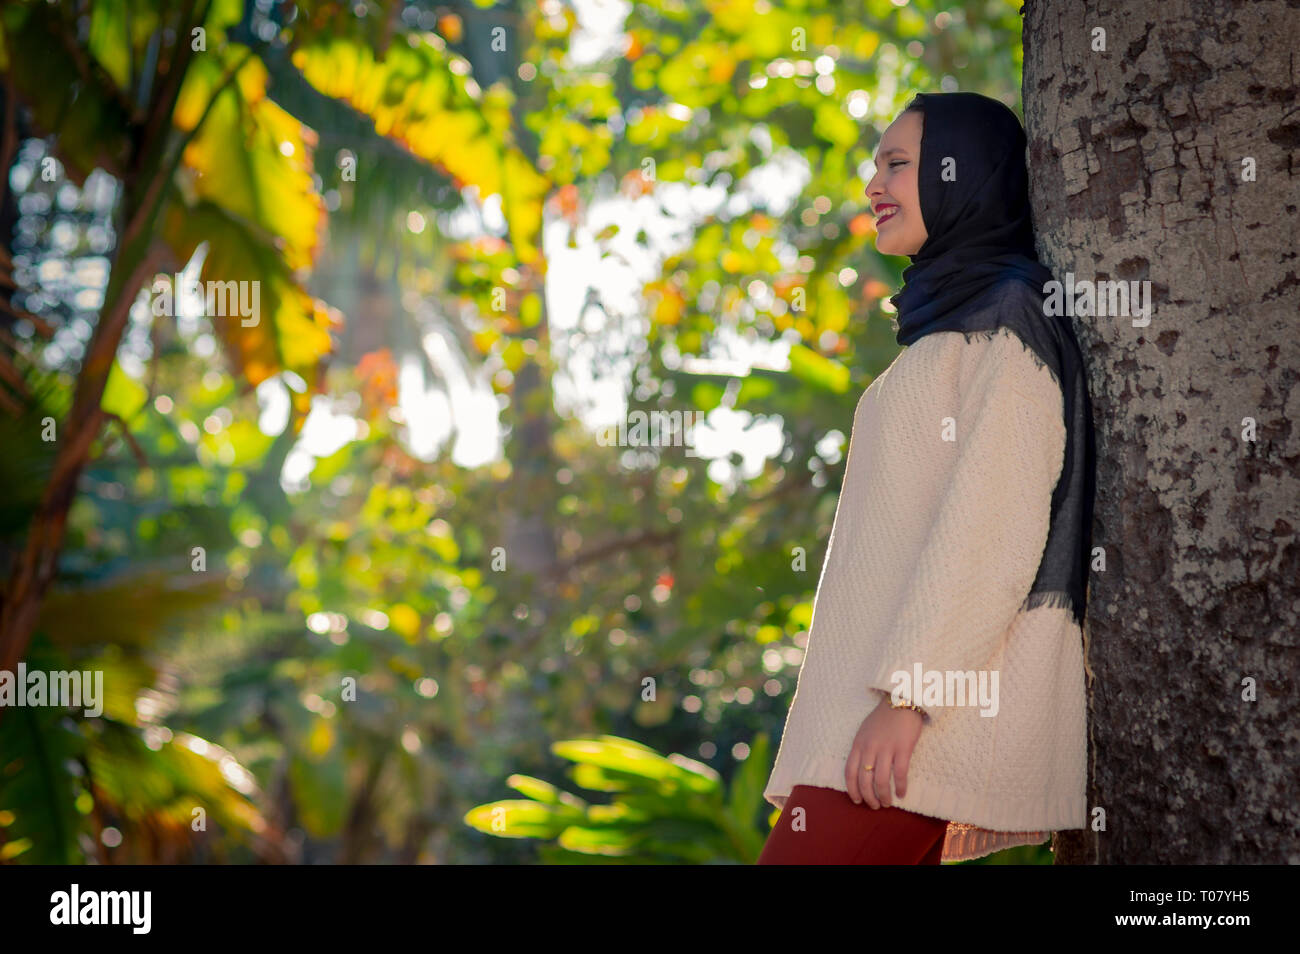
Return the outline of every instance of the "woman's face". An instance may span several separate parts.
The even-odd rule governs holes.
[[[921,215],[918,185],[918,171],[923,124],[923,115],[913,110],[901,114],[887,129],[882,137],[876,156],[876,172],[866,185],[866,193],[876,217],[876,247],[882,254],[899,255],[915,255],[929,236]]]

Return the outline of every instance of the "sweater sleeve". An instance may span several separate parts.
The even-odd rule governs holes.
[[[1063,463],[1065,431],[1059,385],[1017,340],[1004,336],[965,344],[983,351],[971,353],[967,384],[957,398],[957,412],[935,406],[934,441],[943,441],[946,423],[952,440],[939,444],[934,459],[947,468],[942,493],[931,513],[919,559],[910,572],[877,657],[882,661],[868,684],[888,697],[899,686],[899,697],[920,707],[929,718],[920,687],[911,688],[913,671],[977,671],[989,666],[1036,577],[1049,530],[1051,497]],[[906,683],[893,677],[898,671],[908,674]]]

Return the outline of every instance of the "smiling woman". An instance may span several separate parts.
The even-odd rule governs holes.
[[[918,185],[918,171],[923,130],[923,115],[919,104],[912,104],[884,132],[876,159],[876,172],[867,183],[866,192],[876,218],[877,237],[876,246],[881,253],[894,255],[912,255],[917,253],[928,237],[921,210]]]
[[[867,191],[878,219],[877,249],[911,258],[897,296],[899,357],[865,389],[855,412],[841,492],[809,623],[805,656],[765,798],[782,811],[758,863],[934,864],[978,858],[1009,846],[1041,844],[1051,831],[1085,826],[1086,715],[1082,629],[1090,543],[1095,450],[1081,356],[1069,322],[1044,310],[1044,285],[1052,275],[1035,257],[1028,202],[1025,136],[1016,115],[1001,102],[972,93],[922,94],[926,114],[910,106],[886,131]],[[997,686],[996,711],[969,698],[947,700],[920,672],[940,669]]]

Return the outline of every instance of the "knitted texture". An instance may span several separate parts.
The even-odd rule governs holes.
[[[1025,607],[1046,544],[1052,493],[1062,468],[1065,439],[1062,392],[1049,370],[1013,333],[999,329],[987,335],[933,332],[906,349],[864,392],[855,411],[843,481],[814,603],[803,663],[765,798],[779,809],[797,783],[844,790],[848,751],[863,720],[895,687],[894,673],[981,673],[991,691],[995,672],[997,709],[911,691],[907,698],[924,708],[923,726],[907,772],[907,795],[892,794],[896,807],[950,821],[942,861],[975,858],[1013,845],[1042,843],[1054,831],[1085,826],[1086,711],[1082,633],[1067,609],[1048,603]]]

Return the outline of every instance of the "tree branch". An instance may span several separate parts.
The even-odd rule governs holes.
[[[9,171],[17,149],[17,96],[12,77],[6,72],[3,77],[5,94],[3,135],[0,139],[0,206],[5,201],[9,185]]]
[[[105,419],[111,420],[117,423],[123,437],[130,447],[137,461],[142,468],[148,468],[149,464],[147,458],[139,444],[130,431],[126,423],[117,413],[104,411]]]
[[[675,543],[680,533],[678,528],[666,531],[646,531],[634,535],[613,540],[578,554],[568,560],[557,563],[545,573],[546,577],[559,578],[564,576],[581,565],[604,560],[611,555],[643,546],[656,546]]]

